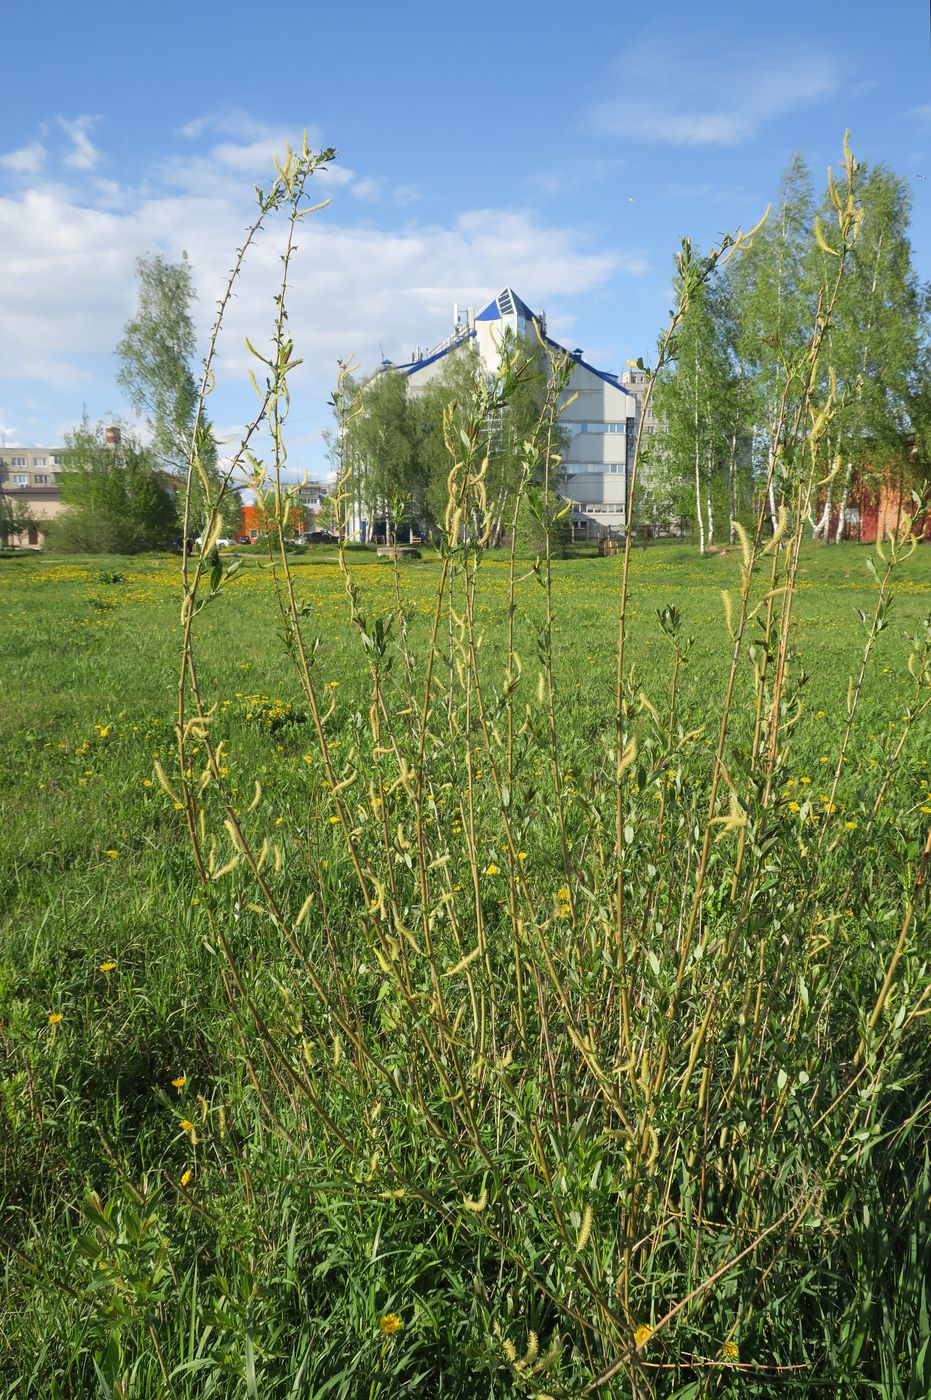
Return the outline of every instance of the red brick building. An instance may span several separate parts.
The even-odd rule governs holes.
[[[863,471],[853,483],[845,506],[842,539],[869,544],[890,538],[902,528],[905,521],[914,520],[913,528],[921,542],[931,542],[931,509],[916,519],[916,507],[912,495],[913,489],[926,495],[931,484],[931,473],[927,470],[915,472],[916,452],[914,448],[909,473],[886,472],[882,477],[870,477]],[[828,538],[832,540],[837,538],[838,509],[836,505],[832,508]]]
[[[273,525],[259,506],[253,504],[242,506],[242,520],[239,538],[241,543],[255,542],[269,532]],[[305,529],[305,513],[302,506],[294,505],[291,511],[291,535],[296,538],[303,534]]]

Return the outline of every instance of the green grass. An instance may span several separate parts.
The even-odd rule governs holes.
[[[550,1117],[531,1075],[482,1091],[498,1148],[493,1169],[470,1158],[472,1197],[487,1188],[502,1204],[493,1236],[440,1195],[450,1160],[422,1123],[427,1108],[448,1126],[447,1105],[429,1083],[419,1110],[345,1065],[346,1048],[238,872],[204,892],[197,878],[182,812],[158,783],[156,761],[175,784],[180,612],[178,559],[0,559],[0,792],[3,802],[0,981],[0,1234],[7,1249],[6,1303],[0,1323],[0,1395],[227,1396],[575,1395],[612,1355],[586,1357],[579,1333],[550,1373],[511,1365],[503,1338],[523,1353],[533,1330],[543,1351],[565,1322],[552,1306],[595,1307],[555,1226],[533,1151],[506,1124],[543,1121],[551,1160],[564,1162],[563,1211],[578,1235],[584,1202],[595,1200],[595,1238],[616,1228],[619,1168],[592,1105],[556,1083]],[[786,1107],[785,1141],[800,1144],[843,1076],[893,944],[931,806],[931,725],[921,716],[890,779],[889,819],[869,825],[870,808],[912,691],[909,641],[931,613],[931,553],[921,549],[901,568],[890,626],[877,639],[837,800],[816,906],[805,905],[806,863],[844,725],[849,676],[856,673],[876,592],[862,548],[806,550],[794,607],[792,686],[800,713],[785,742],[774,847],[759,853],[758,913],[746,927],[806,948],[791,977],[810,980],[837,1018],[804,1022],[794,980],[780,1015],[813,1080],[819,1056],[825,1067],[821,1101]],[[779,1294],[754,1277],[728,1280],[683,1322],[683,1345],[661,1352],[671,1372],[642,1370],[638,1395],[819,1393],[924,1396],[931,1381],[927,1285],[928,1125],[921,1085],[929,1060],[925,1020],[916,1021],[874,1117],[852,1128],[868,1139],[845,1177],[828,1151],[768,1177],[774,1202],[825,1170],[820,1206],[773,1262]],[[379,977],[296,672],[275,616],[272,574],[254,558],[198,621],[198,662],[231,801],[246,821],[259,781],[261,829],[281,849],[275,894],[293,913],[322,882],[306,950],[333,996],[350,987],[361,1034],[401,1072],[412,1013]],[[739,591],[739,551],[701,560],[691,548],[659,545],[632,556],[630,690],[666,714],[672,653],[656,613],[674,603],[693,642],[679,680],[677,739],[663,759],[642,757],[631,812],[631,894],[642,997],[662,1004],[662,974],[649,966],[652,913],[675,914],[706,786],[731,651],[720,590]],[[556,705],[570,834],[593,940],[604,913],[593,871],[610,845],[609,789],[621,559],[577,558],[554,564]],[[372,681],[335,561],[313,553],[292,560],[306,639],[320,639],[313,666],[334,760],[375,772],[366,742]],[[689,1239],[716,1263],[762,1219],[720,1181],[714,1220],[696,1238],[684,1156],[669,1158],[679,1223],[637,1270],[637,1317],[651,1323],[695,1281],[675,1250]],[[510,810],[533,897],[547,918],[566,875],[546,789],[547,749],[528,718]],[[283,1091],[280,1068],[233,988],[215,931],[221,925],[258,1011],[354,1146],[348,1156],[302,1098]],[[490,939],[505,938],[506,861],[487,766],[476,778],[479,863],[489,874],[481,896]],[[475,619],[491,705],[506,662],[507,559],[490,556],[482,565]],[[468,948],[470,863],[460,854],[462,768],[437,742],[430,823],[444,827]],[[546,599],[527,559],[517,591],[522,714],[532,712]],[[439,564],[426,557],[399,572],[414,665],[423,666]],[[395,611],[395,571],[351,555],[368,622]],[[713,1358],[739,1315],[741,1359],[798,1369],[767,1374],[692,1366],[689,1357]],[[737,782],[753,722],[753,685],[740,671],[729,759]],[[722,863],[708,884],[706,946],[728,919],[729,867]],[[903,968],[903,1009],[927,970],[927,904]],[[663,857],[650,848],[661,784],[681,815]],[[591,967],[562,967],[574,1001],[585,1004],[599,959],[593,942]],[[741,1116],[772,1112],[765,1098],[727,1109],[731,1144],[747,1130]],[[392,714],[404,704],[400,654],[386,680]],[[661,1166],[677,1122],[660,1114]],[[379,1188],[404,1179],[421,1194],[385,1196]],[[640,708],[641,755],[650,754],[649,710]],[[383,1338],[378,1320],[396,1311],[405,1325]],[[496,1055],[512,1045],[502,1010]],[[208,830],[223,834],[207,791]],[[601,1394],[632,1394],[621,1377]],[[721,1255],[704,1238],[721,1229]],[[823,936],[832,956],[810,953]]]

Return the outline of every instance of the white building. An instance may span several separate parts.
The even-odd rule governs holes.
[[[639,411],[639,396],[615,374],[598,369],[586,362],[579,347],[570,352],[573,363],[566,399],[576,395],[559,420],[571,437],[564,461],[560,495],[573,502],[572,521],[577,533],[623,532],[626,527],[627,482]],[[406,375],[414,394],[442,371],[444,359],[454,350],[474,340],[484,366],[491,373],[497,368],[500,347],[505,329],[536,344],[537,327],[546,344],[558,351],[565,349],[547,335],[545,313],[534,313],[508,286],[478,314],[455,306],[452,334],[430,351],[416,351],[407,364],[385,366]]]

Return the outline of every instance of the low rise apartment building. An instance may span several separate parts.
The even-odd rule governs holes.
[[[29,516],[32,522],[22,531],[11,531],[3,543],[18,547],[40,547],[44,539],[42,523],[54,519],[63,509],[59,486],[61,466],[65,451],[64,446],[50,447],[4,446],[0,450],[0,492],[3,520],[7,521],[7,506],[14,519]]]

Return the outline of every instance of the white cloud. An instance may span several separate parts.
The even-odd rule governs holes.
[[[244,143],[265,138],[272,130],[267,123],[257,120],[241,108],[233,105],[226,105],[193,119],[180,127],[177,133],[187,139],[196,140],[207,134],[238,140]]]
[[[102,158],[89,136],[98,119],[89,115],[82,115],[72,120],[60,117],[59,124],[71,142],[71,149],[64,159],[64,164],[69,168],[88,171],[94,169]]]
[[[147,252],[190,256],[199,297],[197,312],[202,345],[251,207],[248,173],[238,169],[240,158],[226,151],[224,166],[212,154],[192,154],[193,173],[182,180],[174,163],[166,169],[172,183],[154,189],[95,178],[79,191],[51,183],[0,199],[0,377],[14,418],[31,395],[41,405],[27,414],[34,433],[45,437],[62,417],[78,421],[82,398],[117,405],[113,352],[135,303],[135,258]],[[568,301],[621,275],[639,276],[648,269],[643,254],[594,249],[584,231],[570,226],[555,227],[522,209],[480,209],[430,223],[411,219],[401,228],[374,216],[362,227],[347,221],[352,203],[314,214],[301,225],[298,251],[291,269],[289,325],[304,363],[295,376],[294,432],[319,456],[314,436],[329,418],[326,406],[338,359],[356,353],[368,370],[384,355],[399,361],[414,347],[442,339],[450,330],[453,301],[481,307],[508,282],[534,307],[548,309],[554,327],[569,311]],[[242,420],[252,408],[245,335],[261,348],[271,333],[280,270],[280,242],[273,223],[254,247],[219,342],[218,389],[210,411],[220,421]],[[336,165],[313,181],[323,194],[359,183],[354,173]],[[214,179],[196,178],[210,168]]]
[[[44,146],[39,142],[35,141],[13,151],[0,155],[0,170],[4,170],[19,174],[25,174],[38,173],[44,164],[46,152]]]
[[[364,202],[390,204],[400,207],[405,207],[418,202],[423,198],[421,191],[415,186],[403,184],[394,187],[386,177],[356,177],[354,172],[349,172],[350,191],[354,197]],[[341,167],[333,166],[334,173]]]
[[[383,177],[366,177],[356,180],[352,187],[353,196],[364,201],[378,202],[382,200],[386,181]]]
[[[234,200],[242,196],[245,181],[252,181],[267,189],[275,178],[275,160],[283,161],[288,143],[294,146],[294,133],[237,118],[235,133],[226,133],[225,118],[210,117],[196,120],[181,129],[183,134],[193,136],[211,133],[227,135],[227,139],[217,141],[205,152],[171,156],[162,161],[158,172],[162,183],[196,196],[224,197]],[[333,160],[314,177],[317,185],[327,187],[326,194],[338,188],[352,185],[357,177],[353,171]]]
[[[624,94],[596,103],[590,111],[590,126],[599,133],[640,141],[689,146],[711,145],[734,146],[754,138],[767,123],[798,109],[808,107],[833,95],[840,89],[840,73],[834,59],[818,54],[789,55],[765,61],[733,54],[729,62],[704,63],[696,53],[681,54],[647,42],[632,48],[618,74]]]

